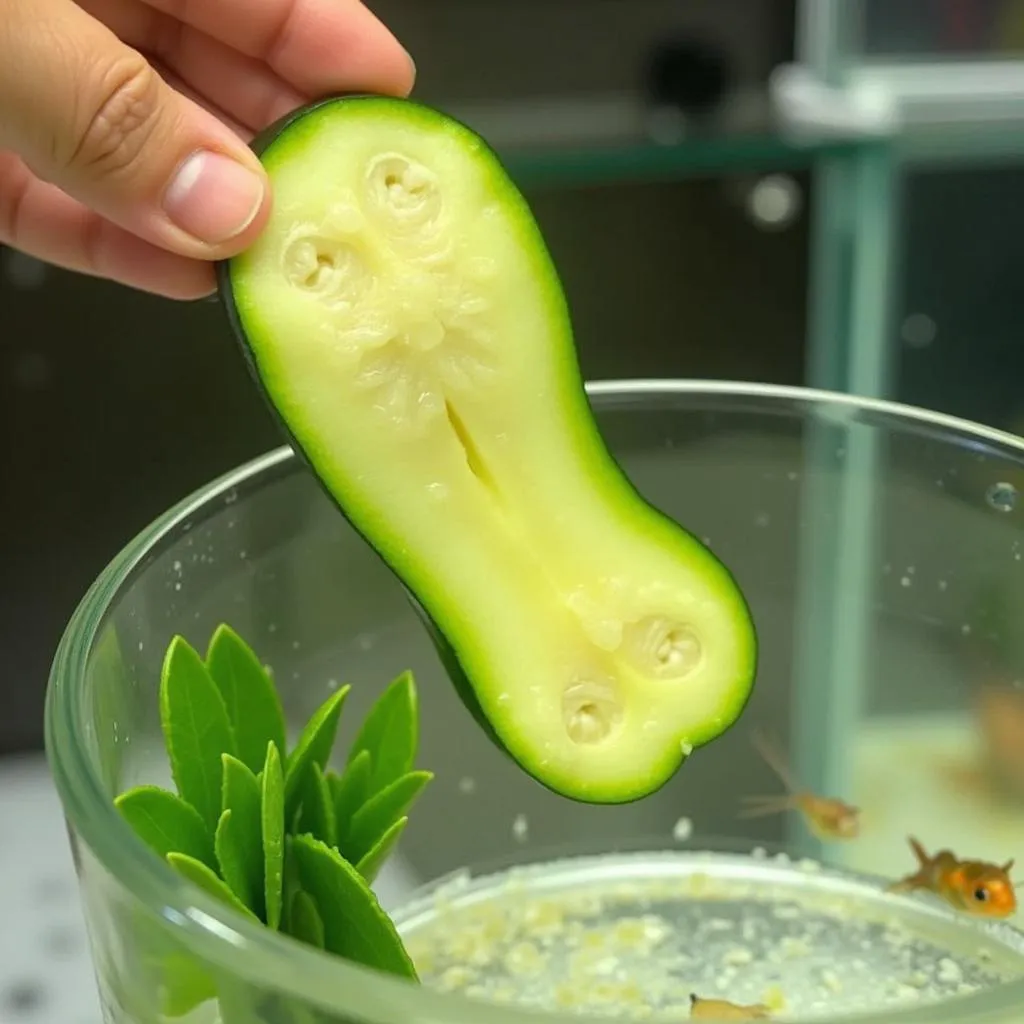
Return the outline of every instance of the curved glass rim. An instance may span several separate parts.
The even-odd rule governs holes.
[[[566,1021],[566,1015],[480,1002],[444,993],[349,962],[253,924],[184,879],[153,857],[116,811],[94,767],[79,727],[79,711],[90,653],[109,605],[161,545],[174,538],[180,526],[215,498],[263,485],[268,477],[291,468],[300,457],[286,443],[231,470],[193,492],[143,529],[109,562],[77,605],[59,642],[49,679],[45,719],[45,746],[53,778],[69,823],[102,867],[142,903],[182,929],[182,938],[199,956],[261,988],[269,987],[334,1013],[340,1009],[335,997],[344,992],[344,1009],[357,1017],[383,1024],[414,1013],[419,1017],[456,1024],[525,1024],[542,1019]],[[614,398],[693,395],[761,399],[820,406],[834,414],[871,412],[912,424],[950,430],[1014,450],[1024,458],[1024,438],[969,420],[892,401],[804,387],[718,380],[631,379],[588,382],[585,389],[597,408],[612,406]],[[1024,1004],[1023,979],[957,999],[954,1004],[935,1004],[808,1020],[808,1024],[839,1020],[896,1024],[922,1020],[922,1011],[932,1014],[929,1020],[963,1023]],[[575,1024],[607,1024],[607,1018],[573,1014]]]

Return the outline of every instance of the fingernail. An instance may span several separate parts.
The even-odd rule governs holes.
[[[236,237],[252,223],[263,203],[265,188],[262,179],[238,162],[222,154],[210,151],[196,151],[179,166],[165,193],[163,204],[164,212],[178,228],[204,243],[215,245]]]
[[[411,73],[411,78],[414,83],[417,76],[417,70],[415,61],[409,51],[404,51],[408,61]]]

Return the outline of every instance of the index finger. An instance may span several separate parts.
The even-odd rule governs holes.
[[[316,97],[335,92],[365,91],[404,96],[413,88],[414,63],[395,37],[360,0],[144,0],[151,7],[212,36],[239,51],[269,64],[280,76],[306,95]]]

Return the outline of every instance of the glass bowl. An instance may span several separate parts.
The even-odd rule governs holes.
[[[1002,863],[1024,849],[1024,655],[1020,481],[1024,475],[1024,441],[978,425],[898,405],[803,389],[701,381],[625,381],[588,386],[599,424],[614,455],[642,494],[705,541],[734,572],[751,605],[760,639],[758,682],[735,728],[693,756],[660,792],[634,804],[608,807],[571,803],[538,786],[492,745],[459,701],[401,584],[339,514],[301,461],[284,447],[238,469],[183,501],[134,539],[106,568],[77,608],[56,654],[47,703],[47,751],[68,823],[106,1021],[164,1022],[162,992],[138,951],[149,944],[201,965],[218,996],[190,1012],[188,1020],[480,1024],[524,1024],[540,1010],[567,1020],[621,1014],[686,1019],[688,986],[705,996],[753,1003],[766,987],[780,989],[780,1019],[1017,1023],[1024,1000],[1024,950],[1013,922],[986,922],[925,895],[890,896],[887,883],[914,870],[910,834],[929,848]],[[246,922],[174,873],[138,840],[111,805],[118,792],[141,782],[169,785],[156,699],[163,652],[175,633],[202,649],[218,623],[229,622],[273,669],[289,722],[301,724],[338,684],[352,683],[336,748],[341,754],[370,703],[395,676],[412,668],[420,691],[421,765],[436,773],[375,888],[405,935],[424,982],[420,987],[341,960]],[[737,814],[743,796],[783,791],[750,740],[753,729],[779,738],[800,784],[862,807],[863,833],[854,840],[823,844],[794,812],[747,820]],[[634,943],[582,963],[577,954],[613,935]]]

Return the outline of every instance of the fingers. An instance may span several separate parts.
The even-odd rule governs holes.
[[[65,269],[118,281],[135,288],[174,299],[196,299],[214,290],[213,268],[210,264],[188,259],[155,246],[112,224],[61,192],[55,186],[39,181],[17,157],[8,153],[0,153],[0,194],[6,200],[0,207],[0,242]]]
[[[390,31],[358,0],[145,0],[149,5],[258,60],[267,62],[280,76],[311,98],[334,92],[367,91],[404,96],[411,91],[415,74],[412,61]]]
[[[0,22],[0,147],[19,152],[34,172],[115,224],[179,255],[206,260],[222,258],[242,250],[260,232],[269,211],[269,190],[262,166],[242,140],[216,117],[173,89],[142,56],[70,0],[4,0],[4,14]],[[10,195],[0,190],[0,221],[14,222]]]
[[[176,78],[187,86],[183,91],[209,109],[215,104],[214,114],[223,110],[232,120],[255,132],[304,103],[310,98],[287,83],[265,63],[247,55],[193,27],[182,23],[137,0],[78,0],[79,4],[129,45],[158,60],[161,67],[172,69]]]
[[[197,94],[207,97],[253,131],[258,131],[305,103],[310,98],[288,84],[262,62],[243,54],[199,31],[186,27],[178,35],[175,43],[159,52],[161,59],[179,75]]]

